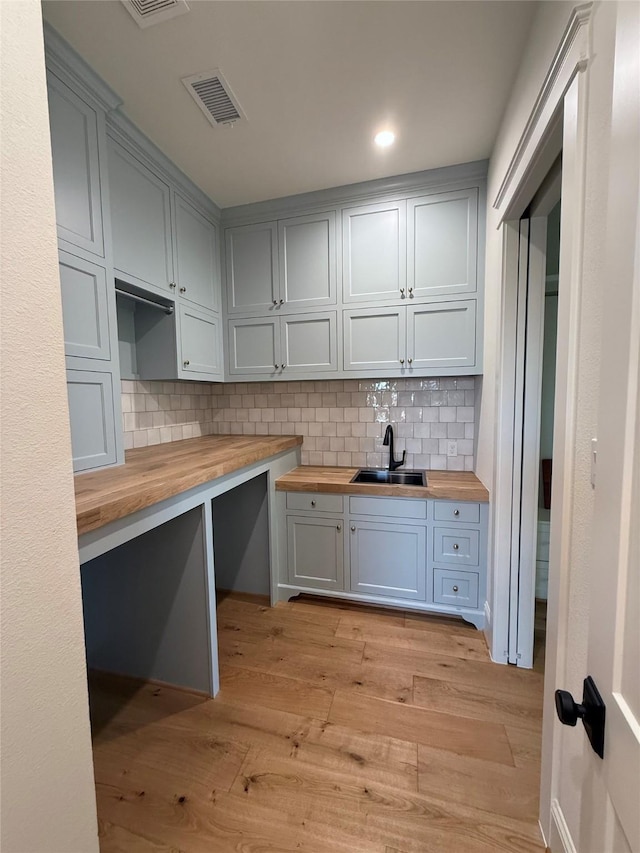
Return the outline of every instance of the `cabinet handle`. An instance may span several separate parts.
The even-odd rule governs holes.
[[[455,592],[457,593],[459,589],[457,585],[452,586],[453,592]]]
[[[459,548],[459,544],[455,543],[453,545],[453,550],[457,551]]]
[[[412,286],[408,291],[409,295],[410,298],[414,298],[413,290]]]
[[[413,358],[408,358],[408,364],[411,365],[413,361]]]
[[[356,528],[353,524],[350,529],[351,529],[352,532],[355,532]]]
[[[185,367],[189,366],[190,362],[189,360],[184,360],[183,362],[183,366]]]
[[[338,524],[336,529],[340,532],[342,529],[342,525],[340,524]]]
[[[174,282],[170,282],[169,284],[169,288],[171,289],[175,289],[176,287],[176,283]]]
[[[459,516],[460,512],[459,509],[454,509],[453,513],[455,517],[456,516]]]
[[[311,500],[311,506],[314,507],[316,506],[316,502],[315,500]]]
[[[179,292],[182,293],[186,293],[186,287],[182,286],[179,288]]]
[[[405,288],[400,288],[400,290],[401,298],[404,299],[405,297]]]

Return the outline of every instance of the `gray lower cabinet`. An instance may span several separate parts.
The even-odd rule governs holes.
[[[363,521],[350,520],[350,564],[351,592],[372,595],[382,595],[394,598],[406,598],[424,601],[426,597],[426,527]]]
[[[119,381],[115,387],[111,372],[69,369],[67,373],[67,384],[71,431],[72,452],[74,471],[79,472],[86,470],[113,464],[117,461],[116,427],[114,413],[114,393],[119,393]]]
[[[311,517],[289,515],[286,520],[287,528],[287,553],[288,579],[291,584],[324,590],[344,590],[344,546],[343,523],[341,518]]]

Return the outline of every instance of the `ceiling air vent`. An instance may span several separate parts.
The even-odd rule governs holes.
[[[210,123],[215,127],[222,125],[230,125],[246,118],[238,102],[219,69],[183,78],[182,81]]]
[[[189,11],[189,7],[186,0],[122,0],[123,5],[125,6],[139,26],[143,29],[158,23],[165,21]]]

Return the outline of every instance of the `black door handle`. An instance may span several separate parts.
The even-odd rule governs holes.
[[[572,695],[568,691],[560,690],[555,690],[555,704],[558,717],[564,725],[575,726],[578,719],[582,719],[587,735],[594,751],[603,759],[604,749],[604,738],[606,707],[592,678],[588,675],[583,684],[583,698],[581,704],[575,702]]]

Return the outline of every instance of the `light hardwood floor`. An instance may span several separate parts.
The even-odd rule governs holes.
[[[101,853],[184,851],[188,853],[285,853],[478,853],[543,851],[537,826],[542,694],[542,674],[491,664],[482,635],[464,622],[394,611],[357,608],[308,598],[270,608],[255,600],[230,596],[219,601],[218,614],[222,688],[215,701],[170,688],[94,674],[90,685]]]

